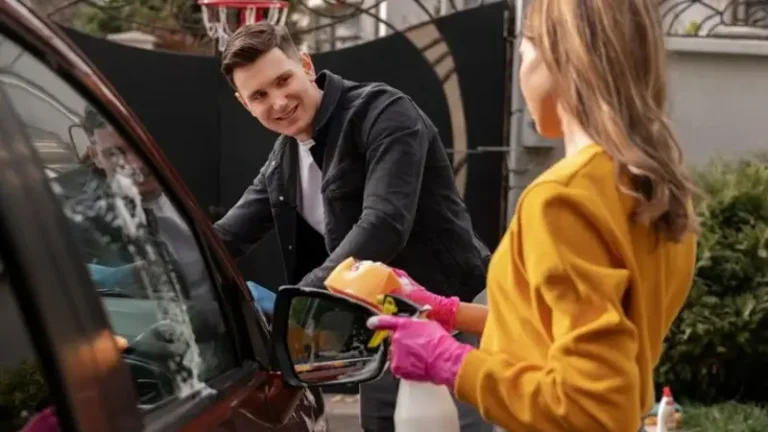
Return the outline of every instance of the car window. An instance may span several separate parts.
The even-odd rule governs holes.
[[[0,352],[0,431],[8,432],[21,430],[29,421],[39,415],[53,404],[43,373],[33,346],[32,338],[23,320],[21,311],[0,263],[0,344],[3,348]]]
[[[205,382],[235,367],[237,363],[232,339],[227,333],[214,284],[193,228],[132,144],[108,121],[57,74],[13,42],[0,36],[0,83],[24,127],[29,141],[44,163],[50,184],[58,198],[81,252],[83,264],[87,267],[115,333],[126,342],[124,357],[133,375],[141,406],[148,409],[172,398],[205,388]]]

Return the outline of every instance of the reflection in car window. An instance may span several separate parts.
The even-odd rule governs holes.
[[[227,336],[212,282],[193,230],[166,194],[151,170],[120,133],[53,71],[10,41],[0,37],[0,82],[25,128],[27,136],[44,163],[52,188],[59,198],[93,281],[100,294],[114,331],[129,343],[123,354],[133,375],[142,407],[149,407],[170,398],[203,388],[205,381],[235,366],[235,359],[232,342]]]

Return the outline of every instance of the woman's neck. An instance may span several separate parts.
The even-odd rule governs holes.
[[[576,153],[581,149],[591,144],[597,144],[593,138],[589,136],[582,126],[574,117],[567,113],[558,105],[558,116],[560,118],[566,157],[570,156]]]

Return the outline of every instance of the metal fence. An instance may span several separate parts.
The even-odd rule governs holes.
[[[768,0],[661,0],[660,4],[666,35],[671,36],[740,38],[768,40]]]
[[[483,5],[486,0],[400,0],[396,1],[380,0],[292,0],[292,11],[289,20],[293,21],[294,35],[300,38],[308,51],[316,53],[335,50],[367,42],[390,34],[399,32],[419,24],[432,21],[441,16]]]

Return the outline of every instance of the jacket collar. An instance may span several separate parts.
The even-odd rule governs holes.
[[[341,96],[344,86],[344,82],[342,78],[326,70],[319,73],[316,78],[316,83],[323,92],[320,104],[313,120],[313,137],[317,135],[328,122]]]

